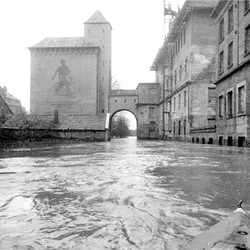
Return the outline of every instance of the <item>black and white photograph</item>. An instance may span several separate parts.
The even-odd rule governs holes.
[[[0,2],[1,51],[0,106],[0,250],[211,250],[250,250],[250,0],[37,0],[9,0]]]

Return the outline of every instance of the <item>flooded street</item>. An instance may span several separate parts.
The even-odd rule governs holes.
[[[112,140],[109,144],[104,142],[90,143],[33,144],[30,146],[0,150],[0,250],[49,249],[167,249],[183,249],[185,243],[229,214],[235,207],[240,199],[244,200],[243,206],[246,211],[250,212],[250,165],[250,150],[236,147],[221,147],[214,145],[207,145],[158,141],[138,141],[134,138]]]

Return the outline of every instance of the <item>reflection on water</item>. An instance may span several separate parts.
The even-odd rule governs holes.
[[[233,210],[240,199],[244,199],[244,209],[250,211],[249,176],[248,168],[250,157],[250,150],[233,147],[221,147],[210,145],[185,144],[159,141],[138,141],[134,138],[114,140],[108,143],[86,143],[34,144],[13,149],[9,148],[0,151],[0,249],[182,249],[186,242],[224,217]]]

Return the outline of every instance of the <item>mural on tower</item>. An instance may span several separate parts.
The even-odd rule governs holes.
[[[53,84],[54,90],[56,94],[60,94],[62,95],[69,96],[71,95],[70,86],[73,85],[73,79],[71,75],[70,77],[70,72],[69,67],[65,64],[65,60],[63,59],[60,60],[61,65],[57,67],[56,72],[55,70],[53,77],[52,75],[52,79],[53,81],[58,74],[58,80],[57,82]]]

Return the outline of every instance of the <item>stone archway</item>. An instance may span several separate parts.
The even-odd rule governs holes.
[[[109,122],[110,126],[110,134],[112,137],[113,125],[113,121],[116,115],[119,115],[117,114],[121,113],[125,114],[125,119],[128,119],[128,123],[129,122],[134,119],[134,123],[133,121],[132,124],[128,124],[129,128],[131,133],[130,136],[137,136],[138,125],[138,121],[137,117],[134,113],[129,110],[125,109],[122,109],[118,110],[112,114],[111,114]],[[129,126],[130,125],[132,126]]]

